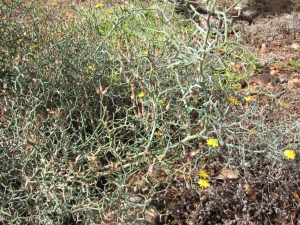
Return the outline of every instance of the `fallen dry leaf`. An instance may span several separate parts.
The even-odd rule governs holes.
[[[229,170],[223,170],[218,173],[212,177],[215,177],[217,179],[222,179],[220,180],[229,179],[236,179],[238,178],[238,174],[239,174],[237,170],[235,171],[231,170],[227,169]]]
[[[253,200],[256,200],[256,194],[253,187],[251,187],[247,182],[244,186],[244,190],[247,195],[251,196],[252,201]]]
[[[299,205],[300,203],[300,198],[297,192],[292,191],[291,189],[286,186],[285,188],[289,191],[290,191],[292,195],[297,202]]]
[[[293,196],[298,203],[299,205],[300,203],[300,198],[297,192],[293,192],[291,191],[292,196]]]

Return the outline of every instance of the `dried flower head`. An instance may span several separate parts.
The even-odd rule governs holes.
[[[203,188],[207,188],[211,185],[210,184],[207,179],[200,179],[198,182],[199,186]]]
[[[199,177],[204,178],[208,178],[209,176],[205,170],[200,170],[198,174]]]
[[[294,150],[289,149],[284,151],[284,156],[288,159],[295,159],[296,155]]]
[[[97,158],[93,156],[92,156],[88,158],[89,162],[90,162],[94,164],[96,162]]]
[[[130,84],[132,91],[133,91],[135,86],[133,85],[135,84]]]
[[[207,145],[212,147],[215,148],[213,147],[218,147],[218,140],[216,139],[211,139],[213,138],[207,140]]]

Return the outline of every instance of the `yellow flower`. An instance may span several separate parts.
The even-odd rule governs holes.
[[[234,97],[231,97],[230,96],[229,101],[235,105],[238,105],[238,99]]]
[[[296,155],[294,150],[288,149],[290,150],[285,150],[284,152],[284,156],[288,159],[295,159]]]
[[[198,182],[199,186],[204,188],[208,188],[210,185],[207,179],[200,179]]]
[[[163,155],[164,154],[159,154],[157,157],[158,159],[162,159]]]
[[[164,35],[159,35],[158,38],[159,41],[165,41],[166,40],[166,36]]]
[[[53,2],[49,4],[52,6],[54,6],[54,7],[58,5],[58,3],[57,2]]]
[[[143,98],[145,95],[145,93],[143,92],[139,93],[138,96],[139,98]]]
[[[289,104],[283,101],[281,101],[280,100],[279,105],[283,107],[287,107],[288,105]]]
[[[244,98],[246,102],[250,102],[251,100],[251,96],[245,96]]]
[[[104,33],[104,30],[100,29],[98,29],[98,33],[101,35],[105,34]]]
[[[29,49],[32,51],[38,47],[37,45],[32,45],[32,47],[31,45]]]
[[[157,135],[155,136],[162,136],[163,135],[162,131],[159,130],[153,134]]]
[[[93,66],[89,65],[88,68],[90,71],[94,71],[95,69]]]
[[[236,84],[235,86],[236,90],[240,90],[242,88],[240,84]]]
[[[162,99],[158,101],[159,104],[164,105],[164,100]]]
[[[143,50],[142,53],[142,55],[148,55],[148,50]]]
[[[95,5],[95,8],[99,8],[103,7],[103,4],[99,3]]]
[[[207,145],[211,146],[212,147],[218,147],[218,140],[216,139],[208,139],[207,141]]]
[[[200,170],[198,174],[199,177],[204,178],[208,178],[209,176],[205,170]]]

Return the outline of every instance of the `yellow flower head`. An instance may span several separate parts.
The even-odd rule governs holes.
[[[95,5],[95,8],[99,8],[103,7],[103,4],[99,3]]]
[[[212,147],[215,148],[213,147],[218,147],[218,140],[216,139],[211,139],[213,138],[207,140],[207,145]]]
[[[91,71],[94,71],[96,69],[94,67],[90,65],[89,67],[88,65],[88,69]]]
[[[164,105],[164,100],[162,99],[157,102],[161,105]]]
[[[142,53],[142,55],[148,55],[148,50],[143,50]]]
[[[163,155],[164,154],[159,154],[157,157],[158,159],[162,159]]]
[[[284,152],[284,156],[288,159],[295,159],[296,155],[294,150],[288,149],[290,150],[285,150]]]
[[[32,47],[31,45],[29,49],[32,51],[38,47],[37,45],[32,45]]]
[[[145,93],[143,92],[139,93],[138,96],[139,98],[143,98],[145,95]]]
[[[54,7],[58,5],[58,3],[57,2],[53,2],[49,4],[52,6],[54,6]]]
[[[283,107],[287,107],[288,105],[289,104],[283,101],[281,101],[280,100],[279,105]]]
[[[207,188],[211,185],[210,184],[207,179],[200,179],[198,182],[199,186],[203,188]]]
[[[105,34],[104,33],[104,30],[100,29],[98,29],[98,33],[101,35]]]
[[[158,38],[159,41],[165,41],[166,40],[166,36],[164,35],[159,35]]]
[[[238,99],[234,97],[231,97],[230,96],[229,101],[235,105],[238,105]]]
[[[251,96],[245,96],[244,98],[246,102],[250,102],[251,100]]]
[[[242,89],[241,85],[240,84],[236,84],[235,86],[236,90],[238,90]]]
[[[163,135],[162,131],[159,130],[154,133],[156,136],[162,136]]]
[[[205,170],[200,170],[198,174],[199,177],[204,178],[208,178],[209,176]]]

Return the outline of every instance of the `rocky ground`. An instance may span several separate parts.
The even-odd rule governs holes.
[[[295,115],[300,112],[299,94],[300,80],[300,13],[294,10],[290,12],[276,13],[265,12],[255,18],[253,24],[249,25],[245,24],[243,34],[243,44],[249,47],[256,56],[262,60],[262,68],[252,77],[248,81],[251,89],[256,89],[262,87],[267,87],[271,92],[279,89],[284,92],[282,95],[278,96],[282,102],[287,103],[284,110],[297,117],[299,123],[299,117]]]

